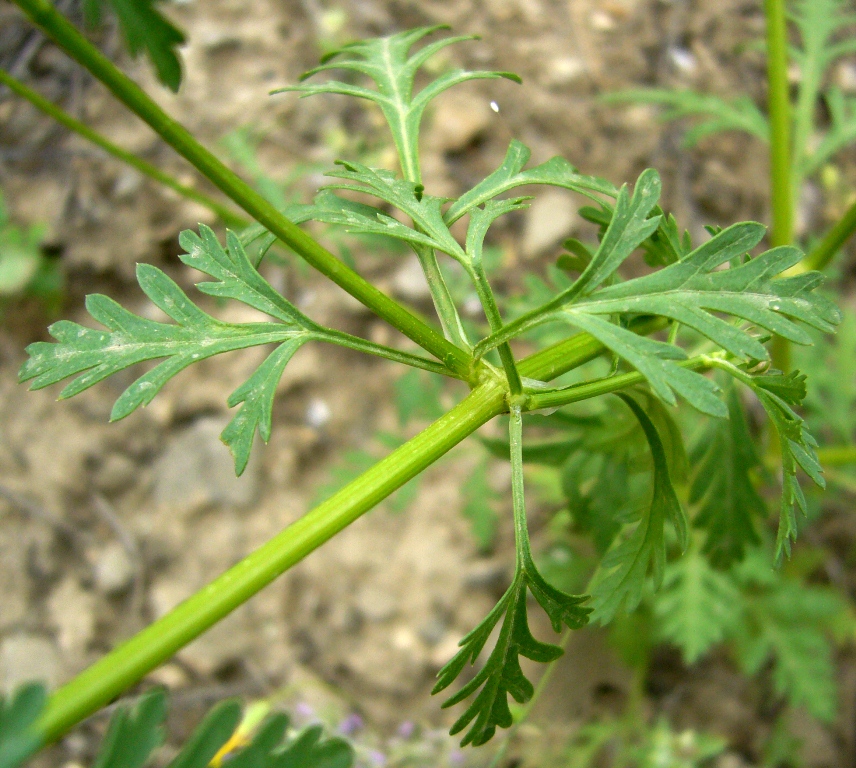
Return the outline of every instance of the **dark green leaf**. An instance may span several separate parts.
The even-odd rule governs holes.
[[[686,548],[687,536],[686,517],[672,485],[662,441],[653,423],[637,402],[629,395],[619,394],[640,422],[650,447],[654,472],[651,503],[630,535],[616,544],[604,557],[592,584],[593,619],[605,625],[620,611],[632,611],[640,602],[647,575],[650,570],[656,588],[662,583],[666,554],[666,546],[664,525],[667,518],[673,523],[680,548]]]
[[[42,740],[39,735],[33,732],[32,728],[43,710],[47,701],[47,693],[44,685],[40,683],[30,683],[21,686],[8,696],[0,696],[0,768],[17,768],[42,747]]]
[[[763,520],[766,513],[764,502],[756,490],[751,474],[760,469],[760,464],[738,395],[733,385],[729,384],[725,391],[729,420],[712,420],[701,434],[692,452],[693,474],[690,493],[690,503],[698,507],[695,525],[705,530],[706,534],[702,551],[716,567],[725,568],[743,559],[746,548],[761,543],[756,529],[757,520]]]
[[[84,9],[90,25],[99,21],[103,4],[108,4],[116,14],[128,47],[133,57],[145,51],[156,70],[159,80],[173,91],[177,91],[181,82],[182,72],[176,49],[185,42],[185,35],[157,10],[158,0],[84,0]]]

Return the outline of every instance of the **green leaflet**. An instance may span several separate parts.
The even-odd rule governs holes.
[[[20,687],[14,693],[6,697],[0,696],[0,768],[15,768],[23,763],[42,747],[42,739],[32,729],[47,702],[47,693],[44,685],[31,683]]]
[[[444,217],[447,224],[451,224],[475,208],[500,195],[517,187],[529,185],[545,185],[565,188],[599,200],[594,194],[600,194],[615,198],[619,191],[610,183],[599,178],[582,175],[564,158],[556,157],[530,169],[523,170],[531,155],[529,148],[515,138],[510,144],[503,162],[498,169],[485,178],[451,205]]]
[[[769,126],[766,118],[749,97],[743,95],[730,100],[688,90],[673,90],[652,88],[621,91],[608,94],[602,98],[606,103],[645,103],[661,105],[667,107],[660,118],[664,121],[678,120],[686,117],[703,119],[694,124],[684,135],[683,145],[688,148],[694,146],[703,138],[712,134],[732,130],[744,131],[764,141],[769,142]]]
[[[535,689],[520,668],[519,656],[544,663],[552,661],[563,654],[559,647],[536,640],[529,631],[526,602],[528,589],[547,614],[555,631],[559,632],[563,624],[572,630],[587,624],[589,609],[580,607],[587,597],[568,595],[549,585],[537,570],[531,555],[523,497],[522,420],[519,408],[512,408],[509,426],[512,468],[512,486],[517,554],[515,576],[508,590],[484,620],[460,641],[461,649],[440,671],[432,694],[444,690],[458,677],[466,666],[475,662],[494,628],[502,620],[498,640],[485,665],[474,678],[443,704],[443,708],[455,705],[479,691],[466,710],[453,725],[450,733],[454,735],[470,727],[460,744],[478,746],[492,739],[497,727],[507,728],[513,723],[508,703],[508,694],[521,704],[530,699]]]
[[[805,395],[804,376],[795,371],[787,376],[757,376],[752,378],[750,385],[764,408],[778,435],[782,461],[782,494],[779,525],[776,546],[776,561],[781,561],[783,555],[790,556],[791,541],[795,540],[798,532],[796,513],[797,506],[805,515],[807,511],[805,498],[797,478],[797,467],[801,468],[818,487],[825,488],[825,482],[816,452],[817,443],[809,432],[804,421],[790,406],[800,404]]]
[[[666,549],[664,524],[668,518],[675,529],[680,548],[685,550],[687,543],[687,527],[686,516],[673,488],[663,443],[651,419],[630,395],[617,394],[634,413],[644,431],[650,447],[653,466],[653,487],[650,504],[630,535],[613,546],[603,558],[591,585],[593,612],[592,619],[606,625],[620,611],[631,612],[640,602],[649,570],[652,574],[655,588],[659,588],[664,576]]]
[[[366,99],[380,106],[390,127],[394,141],[403,165],[402,170],[405,178],[415,181],[420,179],[418,164],[418,138],[421,121],[426,107],[432,99],[453,86],[470,80],[505,78],[520,83],[519,77],[509,72],[453,70],[445,73],[418,92],[414,94],[414,80],[419,69],[433,56],[444,48],[455,43],[473,39],[472,36],[448,37],[425,46],[410,56],[411,47],[431,33],[449,27],[439,26],[418,28],[386,37],[357,41],[326,55],[319,66],[305,73],[300,80],[305,80],[320,72],[331,70],[345,70],[365,75],[373,81],[376,89],[334,80],[319,84],[303,84],[276,89],[273,93],[296,91],[305,96],[322,93],[333,93]]]
[[[342,170],[332,171],[328,176],[345,180],[348,184],[329,185],[326,189],[343,189],[370,194],[396,207],[412,219],[417,229],[406,226],[376,209],[344,200],[334,195],[320,195],[312,209],[311,218],[321,221],[346,225],[350,232],[388,235],[411,243],[435,248],[451,256],[464,265],[469,262],[463,249],[452,236],[444,222],[441,207],[446,200],[423,194],[421,184],[397,178],[390,170],[369,167],[357,162],[337,161]]]
[[[720,642],[730,634],[741,617],[741,595],[731,576],[713,568],[698,546],[691,546],[683,556],[665,567],[662,586],[654,598],[654,612],[658,638],[670,642],[680,649],[685,663],[692,664],[705,655],[712,646]]]
[[[724,360],[711,360],[711,364],[726,371],[752,389],[770,419],[778,435],[782,464],[782,494],[775,556],[778,564],[784,556],[790,556],[791,542],[796,539],[798,531],[796,509],[807,512],[806,501],[797,477],[797,469],[801,468],[818,487],[825,488],[825,482],[816,452],[817,443],[808,430],[806,423],[791,407],[801,403],[805,396],[805,376],[796,371],[786,375],[779,372],[754,376]]]
[[[433,369],[435,363],[318,326],[271,287],[250,262],[237,236],[227,232],[227,249],[222,247],[211,229],[200,224],[200,235],[186,230],[179,239],[187,252],[179,256],[183,262],[215,279],[198,285],[200,291],[209,295],[237,300],[270,316],[277,322],[227,323],[215,319],[197,307],[173,280],[155,266],[141,264],[136,268],[140,286],[153,303],[176,322],[164,323],[137,316],[107,297],[97,294],[87,297],[86,306],[93,318],[107,328],[105,332],[67,321],[57,322],[48,329],[58,343],[36,342],[27,348],[30,359],[21,367],[19,381],[32,381],[31,389],[40,389],[72,376],[77,377],[60,392],[60,399],[74,396],[102,380],[137,363],[160,358],[167,358],[137,379],[116,399],[110,420],[120,420],[151,401],[168,380],[193,363],[221,353],[254,346],[273,344],[279,345],[253,375],[230,396],[228,406],[242,405],[221,436],[234,455],[237,475],[245,470],[256,429],[267,442],[271,431],[272,408],[277,384],[289,359],[301,345],[313,339],[325,341]]]
[[[719,398],[715,384],[703,376],[677,366],[674,361],[687,357],[678,346],[641,338],[606,318],[617,315],[661,315],[691,327],[740,360],[767,359],[768,355],[762,344],[744,329],[725,322],[714,313],[730,314],[796,343],[810,344],[811,338],[798,322],[829,333],[840,320],[840,313],[829,301],[813,292],[823,279],[817,272],[777,280],[776,276],[802,259],[800,250],[790,247],[775,248],[730,269],[717,269],[745,254],[764,237],[764,226],[746,221],[723,230],[681,260],[651,274],[595,290],[598,285],[615,270],[621,261],[611,252],[601,254],[609,229],[590,265],[573,286],[542,307],[526,314],[476,346],[479,355],[529,329],[553,320],[561,320],[591,334],[644,375],[654,391],[665,403],[675,404],[675,391],[700,411],[716,416],[726,416],[726,409]],[[624,257],[641,242],[645,230],[627,240]],[[647,205],[636,208],[635,226],[637,230],[647,215]],[[586,283],[586,272],[592,275]]]
[[[128,47],[132,55],[136,56],[145,50],[158,75],[159,80],[174,92],[178,90],[182,76],[181,65],[175,50],[186,41],[185,35],[155,8],[159,0],[84,0],[84,12],[91,27],[99,22],[104,4],[108,4],[117,16]]]
[[[743,559],[746,548],[758,545],[760,541],[756,527],[756,521],[763,520],[766,514],[765,504],[755,488],[751,475],[761,467],[747,424],[743,408],[734,386],[730,382],[725,388],[725,399],[728,409],[728,420],[712,420],[702,432],[691,453],[693,472],[689,501],[699,509],[693,524],[707,532],[702,550],[716,568],[725,568]]]

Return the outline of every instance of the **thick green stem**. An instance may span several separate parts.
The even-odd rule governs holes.
[[[47,34],[72,58],[83,66],[108,88],[121,102],[153,128],[155,132],[241,208],[319,271],[460,375],[468,378],[471,374],[472,358],[466,351],[457,347],[432,328],[349,268],[288,219],[205,148],[181,125],[170,117],[129,78],[120,71],[90,43],[46,0],[13,0],[27,16]]]
[[[204,194],[179,182],[174,178],[160,169],[131,153],[115,145],[100,134],[76,119],[54,104],[13,77],[4,70],[0,69],[0,82],[57,122],[121,161],[161,184],[175,191],[182,196],[209,209],[228,225],[241,228],[248,226],[250,222],[226,206]]]
[[[476,429],[505,409],[504,389],[494,381],[482,384],[447,414],[329,499],[314,509],[179,606],[100,660],[54,694],[37,726],[46,743],[54,741],[73,725],[103,706],[248,599],[273,580],[428,466]]]
[[[74,725],[98,710],[244,602],[281,574],[428,466],[483,424],[506,409],[506,389],[498,379],[490,378],[479,385],[459,405],[329,499],[314,509],[179,606],[104,657],[53,694],[36,728],[46,744],[54,741]],[[584,334],[575,337],[520,362],[520,371],[525,376],[536,379],[552,378],[584,363],[603,351],[603,345]]]

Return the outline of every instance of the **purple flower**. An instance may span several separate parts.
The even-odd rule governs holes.
[[[373,765],[380,766],[385,766],[387,762],[386,756],[381,752],[377,750],[374,750],[369,753],[369,758]]]
[[[416,729],[415,725],[411,720],[402,722],[398,729],[398,735],[404,739],[408,739],[412,737]]]
[[[300,701],[295,707],[295,713],[301,717],[307,719],[314,717],[315,713],[314,709],[307,703]]]
[[[364,723],[361,717],[355,713],[351,713],[339,724],[338,728],[339,732],[345,735],[351,735],[363,728]]]
[[[465,761],[465,754],[460,750],[455,749],[449,755],[449,764],[455,766],[463,765]]]

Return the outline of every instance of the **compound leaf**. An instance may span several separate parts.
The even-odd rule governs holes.
[[[696,663],[714,644],[722,641],[732,630],[740,618],[741,606],[740,593],[730,575],[714,569],[698,547],[693,546],[680,558],[665,567],[662,587],[654,598],[654,611],[658,635],[662,639],[672,643],[680,649],[684,660],[688,664]]]
[[[761,465],[750,434],[741,402],[733,385],[729,383],[725,390],[725,400],[728,410],[728,420],[712,420],[700,436],[692,452],[693,475],[690,490],[690,504],[697,505],[698,513],[693,523],[707,533],[702,550],[715,567],[726,568],[743,558],[746,548],[760,543],[755,521],[764,519],[766,511],[765,504],[756,489],[751,476]]]
[[[470,36],[449,37],[425,46],[410,56],[410,48],[428,35],[447,27],[440,25],[418,28],[389,36],[354,42],[326,55],[319,66],[301,75],[301,82],[318,73],[333,70],[345,70],[366,76],[374,82],[375,88],[334,80],[316,84],[303,83],[278,89],[272,93],[295,91],[304,96],[325,93],[347,95],[372,101],[380,107],[389,125],[400,157],[404,163],[411,163],[418,155],[418,139],[421,121],[426,107],[433,98],[457,84],[472,80],[504,78],[519,82],[519,77],[511,73],[495,71],[471,71],[456,69],[443,74],[419,92],[414,92],[415,80],[418,71],[435,54],[450,44],[474,39]],[[406,178],[416,179],[419,175],[418,168],[402,168]]]
[[[593,275],[590,285],[576,288],[586,277],[586,273],[571,287],[543,306],[520,317],[475,346],[479,355],[533,327],[558,319],[588,332],[644,375],[655,392],[665,403],[674,404],[676,391],[702,412],[725,417],[726,409],[717,396],[717,388],[709,379],[674,364],[686,355],[678,346],[642,339],[604,316],[660,315],[691,327],[740,360],[768,359],[766,348],[745,329],[729,324],[713,313],[729,314],[799,344],[811,344],[811,338],[798,322],[828,333],[840,320],[840,313],[829,301],[813,292],[823,279],[817,272],[790,277],[774,278],[801,259],[800,250],[788,246],[775,248],[728,270],[719,267],[740,258],[763,238],[764,226],[746,221],[723,230],[681,260],[651,274],[594,290],[617,264],[607,255],[595,258],[586,270]]]
[[[88,21],[93,24],[99,21],[104,3],[108,4],[116,14],[128,47],[133,57],[145,51],[154,67],[161,82],[175,92],[179,89],[182,75],[181,66],[175,49],[186,41],[185,35],[157,10],[158,0],[84,0],[84,10]]]
[[[825,488],[825,482],[816,451],[817,443],[810,433],[804,421],[790,406],[798,404],[805,395],[805,376],[796,371],[786,375],[751,377],[750,385],[764,408],[778,435],[782,464],[782,494],[779,525],[776,546],[776,560],[781,561],[783,555],[790,556],[791,541],[795,540],[798,532],[796,509],[807,512],[806,501],[797,477],[797,469],[801,468],[818,487]]]
[[[675,120],[687,117],[704,119],[696,124],[684,135],[684,146],[692,147],[709,134],[732,130],[743,131],[769,142],[769,127],[767,119],[749,97],[741,96],[728,101],[712,95],[686,90],[653,89],[636,89],[612,93],[604,97],[605,101],[615,103],[626,102],[656,104],[668,107],[661,117],[665,121]]]

